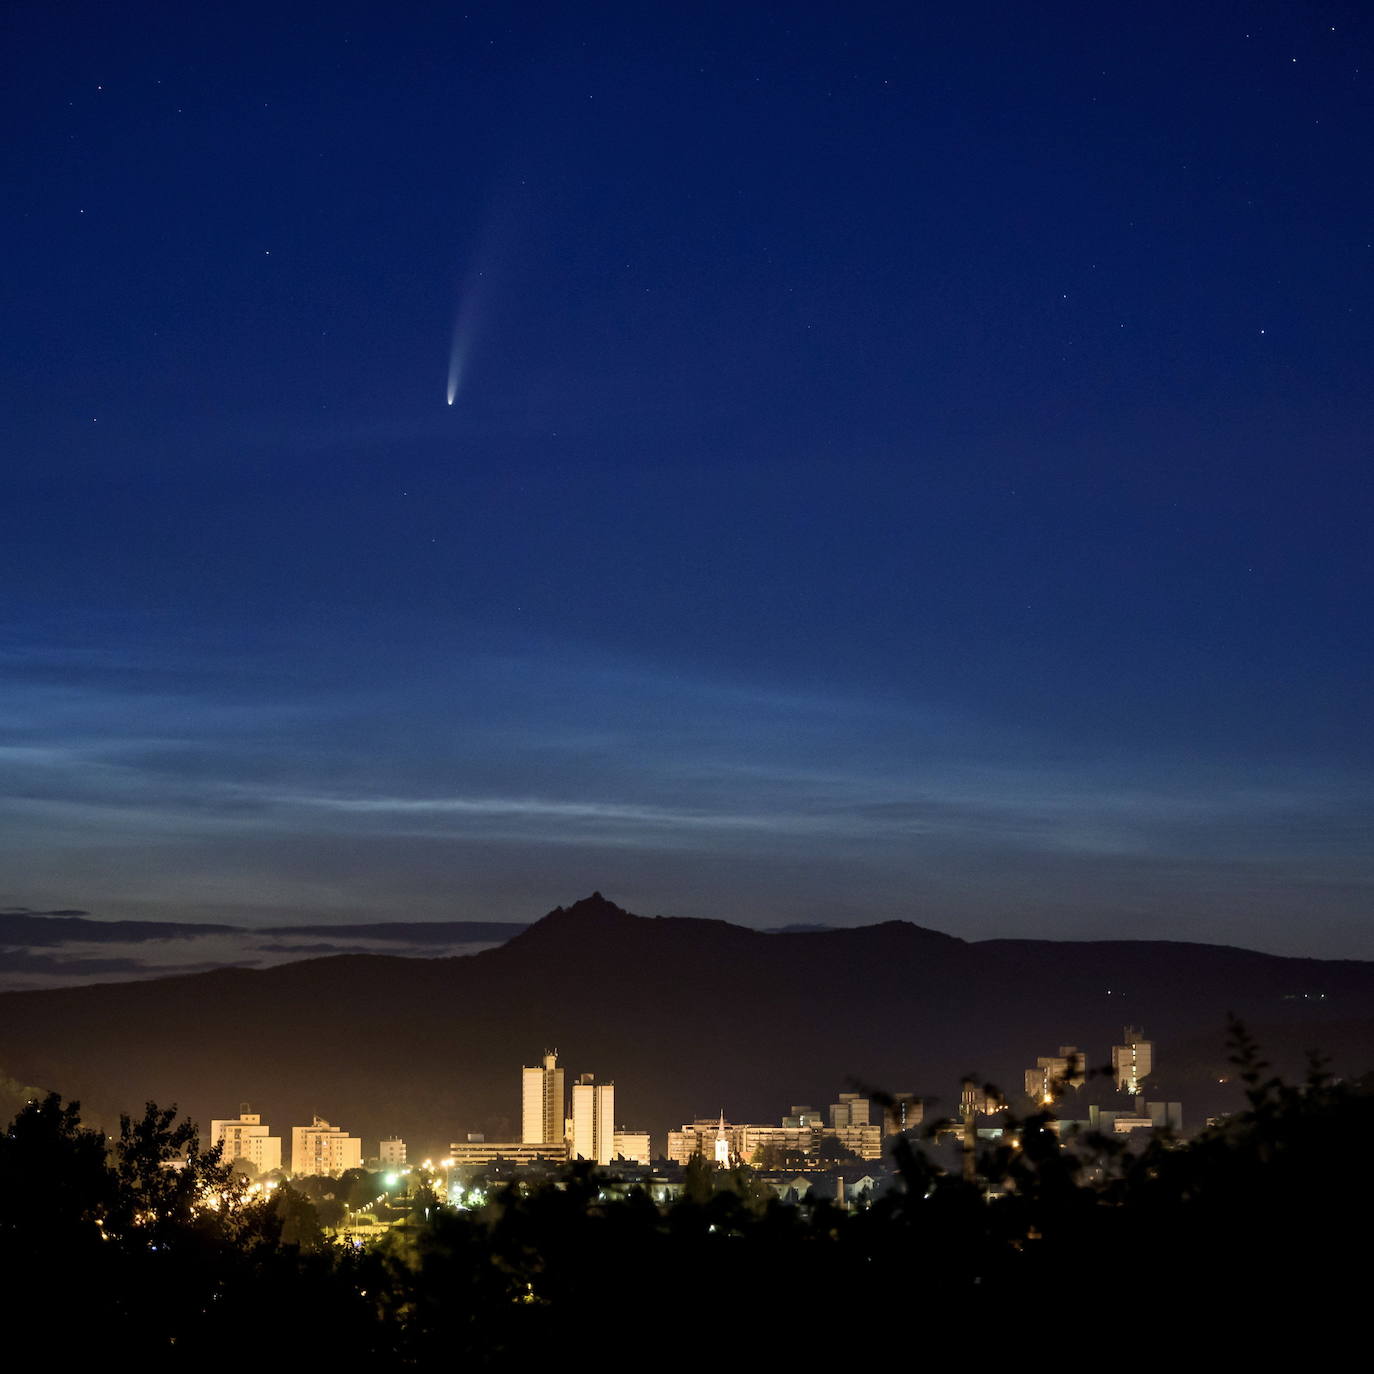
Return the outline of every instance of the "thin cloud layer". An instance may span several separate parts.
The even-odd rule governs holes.
[[[437,922],[436,935],[426,939],[411,926],[400,927],[402,934],[367,937],[351,936],[341,927],[313,941],[283,938],[273,932],[219,928],[200,934],[169,923],[161,933],[156,922],[143,923],[132,936],[127,933],[128,923],[113,923],[104,929],[98,921],[81,921],[79,930],[64,922],[64,928],[47,934],[25,927],[25,943],[18,942],[20,931],[0,918],[0,992],[161,977],[227,967],[263,968],[300,959],[350,954],[382,954],[404,957],[452,957],[490,948],[500,940],[441,938],[453,929]]]
[[[1374,813],[1358,777],[1234,761],[1043,747],[938,706],[679,677],[537,641],[520,649],[445,654],[396,706],[395,685],[322,656],[305,677],[258,668],[245,675],[204,647],[123,658],[115,649],[8,652],[12,672],[0,688],[0,845],[13,917],[76,914],[58,902],[79,891],[104,915],[178,920],[209,942],[204,924],[294,926],[375,921],[402,909],[419,917],[527,920],[593,886],[620,892],[632,905],[774,925],[802,919],[844,923],[906,916],[965,935],[1186,933],[1284,950],[1299,910],[1331,954],[1370,952],[1357,918],[1374,884],[1368,844]],[[290,947],[235,933],[204,954],[164,931],[124,957],[145,963],[106,971],[129,975],[327,952],[308,939]],[[50,973],[31,962],[5,976],[38,980]],[[77,950],[64,947],[65,973],[77,977]]]

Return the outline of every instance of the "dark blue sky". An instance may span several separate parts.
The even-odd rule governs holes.
[[[776,923],[908,917],[964,935],[1164,936],[1374,958],[1371,501],[1374,17],[1365,5],[193,6],[29,3],[5,9],[0,548],[0,903],[185,919],[528,917],[596,887],[633,909]]]

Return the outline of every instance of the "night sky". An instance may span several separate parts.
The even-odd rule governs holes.
[[[41,1],[4,7],[0,438],[0,904],[181,920],[529,919],[598,888],[627,908],[762,924],[911,919],[959,934],[1218,940],[1288,953],[1374,957],[1374,772],[1370,438],[1374,409],[1374,13],[1365,4],[116,5]]]

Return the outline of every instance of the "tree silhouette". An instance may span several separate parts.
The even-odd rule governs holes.
[[[148,1368],[214,1367],[225,1349],[269,1349],[277,1362],[362,1360],[382,1371],[458,1365],[473,1371],[530,1368],[566,1357],[570,1331],[612,1332],[624,1350],[670,1352],[675,1361],[718,1356],[727,1342],[731,1361],[777,1361],[780,1351],[852,1361],[855,1341],[888,1334],[894,1357],[964,1358],[971,1349],[1041,1351],[1070,1335],[1079,1348],[1142,1358],[1186,1345],[1185,1329],[1210,1332],[1208,1349],[1234,1362],[1355,1306],[1365,1275],[1349,1244],[1371,1234],[1364,1152],[1374,1126],[1374,1081],[1338,1082],[1315,1057],[1302,1084],[1287,1085],[1271,1073],[1245,1029],[1233,1024],[1230,1037],[1247,1108],[1186,1142],[1158,1132],[1144,1143],[1088,1134],[1060,1141],[1051,1103],[1005,1120],[1002,1139],[978,1145],[971,1173],[932,1137],[894,1139],[895,1177],[866,1207],[846,1210],[811,1194],[790,1206],[759,1185],[754,1171],[692,1163],[679,1199],[661,1206],[641,1187],[580,1162],[547,1184],[511,1181],[476,1208],[457,1210],[437,1197],[367,1252],[325,1241],[306,1190],[285,1184],[267,1197],[239,1192],[214,1150],[202,1151],[191,1125],[152,1105],[110,1141],[81,1125],[78,1107],[51,1096],[26,1104],[0,1139],[0,1261],[12,1276],[6,1296],[25,1321],[63,1332],[62,1359],[79,1362],[133,1341]],[[82,1324],[71,1323],[72,1294],[80,1294]]]

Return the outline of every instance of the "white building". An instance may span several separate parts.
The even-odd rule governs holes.
[[[826,1137],[834,1137],[843,1149],[850,1151],[862,1159],[880,1159],[882,1154],[882,1131],[876,1124],[844,1125],[828,1129],[818,1123],[799,1126],[787,1124],[778,1126],[745,1124],[735,1128],[738,1156],[746,1162],[757,1164],[765,1162],[775,1151],[813,1156]]]
[[[449,1147],[449,1156],[453,1161],[454,1169],[488,1165],[501,1160],[516,1165],[559,1164],[566,1162],[568,1149],[566,1144],[547,1145],[542,1143],[528,1144],[517,1142],[490,1142],[470,1139],[462,1142],[452,1142]]]
[[[292,1153],[291,1172],[298,1176],[336,1176],[348,1169],[361,1167],[362,1150],[360,1138],[349,1136],[342,1128],[334,1126],[320,1118],[314,1117],[311,1125],[292,1127]]]
[[[978,1115],[993,1115],[1004,1109],[1005,1103],[990,1085],[981,1086],[969,1078],[963,1081],[961,1092],[960,1111],[961,1116]]]
[[[210,1135],[210,1144],[223,1144],[222,1160],[226,1165],[240,1159],[248,1162],[259,1174],[279,1169],[281,1165],[282,1138],[270,1135],[268,1126],[262,1124],[260,1114],[247,1112],[247,1104],[243,1104],[240,1115],[237,1119],[212,1120]]]
[[[685,1165],[696,1155],[728,1165],[732,1158],[739,1158],[738,1137],[740,1128],[725,1121],[722,1114],[720,1119],[700,1119],[684,1124],[680,1130],[670,1131],[667,1138],[667,1156],[670,1160]]]
[[[830,1105],[829,1110],[831,1127],[866,1126],[871,1124],[871,1103],[867,1095],[860,1093],[841,1093],[837,1102]]]
[[[1025,1094],[1039,1104],[1047,1105],[1052,1102],[1057,1090],[1066,1085],[1076,1087],[1081,1086],[1085,1079],[1085,1055],[1074,1046],[1060,1046],[1056,1056],[1039,1056],[1036,1061],[1036,1067],[1025,1072]]]
[[[615,1156],[614,1103],[614,1084],[596,1084],[592,1074],[583,1074],[572,1088],[572,1128],[570,1142],[571,1158],[591,1160],[601,1165],[608,1165]]]
[[[565,1106],[564,1071],[557,1067],[557,1053],[545,1052],[542,1066],[522,1068],[522,1129],[521,1142],[525,1144],[557,1146],[565,1142]]]
[[[882,1128],[876,1124],[839,1125],[827,1128],[816,1113],[794,1110],[781,1125],[731,1124],[721,1116],[718,1120],[698,1119],[668,1134],[667,1157],[684,1165],[696,1154],[720,1164],[739,1162],[758,1166],[764,1165],[778,1152],[813,1157],[822,1140],[830,1136],[837,1138],[841,1146],[863,1159],[879,1159],[882,1155]]]
[[[737,1156],[738,1151],[732,1151],[730,1139],[728,1135],[722,1109],[713,1143],[713,1161],[719,1167],[727,1167],[731,1164],[732,1154]]]
[[[636,1131],[620,1130],[613,1133],[614,1158],[645,1164],[652,1163],[650,1132],[645,1131]]]
[[[1112,1064],[1119,1090],[1135,1095],[1139,1092],[1141,1083],[1152,1071],[1153,1044],[1145,1039],[1143,1031],[1136,1027],[1126,1026],[1123,1033],[1125,1044],[1112,1047]]]
[[[382,1168],[397,1168],[405,1165],[407,1161],[407,1151],[404,1139],[393,1137],[380,1140],[378,1162]]]

